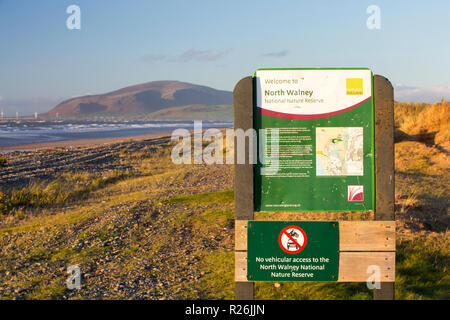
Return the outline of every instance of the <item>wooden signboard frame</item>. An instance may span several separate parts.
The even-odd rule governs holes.
[[[378,265],[381,270],[381,289],[374,289],[374,300],[389,300],[394,299],[395,262],[395,215],[394,211],[395,193],[394,168],[394,111],[393,88],[391,84],[384,76],[374,75],[373,83],[374,89],[375,139],[375,188],[376,200],[373,221],[339,221],[340,232],[339,282],[366,282],[368,278],[367,267],[371,265]],[[235,298],[239,300],[254,300],[254,282],[247,281],[247,222],[254,219],[254,188],[253,165],[246,160],[246,164],[235,164],[235,294]],[[245,131],[253,128],[253,77],[245,77],[238,82],[234,90],[234,119],[235,129],[241,129]],[[250,154],[248,149],[249,143],[246,143],[246,155]],[[301,216],[302,212],[294,213]]]

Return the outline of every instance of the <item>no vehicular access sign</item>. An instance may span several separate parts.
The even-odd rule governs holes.
[[[339,247],[339,226],[337,221],[248,221],[248,242],[247,279],[251,281],[337,281],[338,277]]]
[[[305,248],[307,240],[306,233],[300,227],[296,226],[288,226],[283,229],[280,233],[278,241],[281,249],[287,253],[292,254],[297,254]]]

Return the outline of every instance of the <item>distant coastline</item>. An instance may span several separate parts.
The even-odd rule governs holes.
[[[164,136],[170,136],[172,131],[179,128],[183,128],[189,130],[193,129],[194,120],[186,120],[184,121],[126,121],[104,122],[89,121],[41,122],[32,121],[8,122],[0,122],[0,152],[21,151],[55,148],[94,145],[124,141],[132,139],[136,141],[156,138]],[[221,128],[232,127],[233,123],[229,121],[202,121],[203,128]]]
[[[160,138],[165,137],[171,137],[171,132],[169,131],[164,132],[154,133],[128,137],[99,138],[86,139],[76,140],[68,140],[48,142],[34,143],[17,145],[9,146],[0,146],[0,152],[29,151],[34,151],[48,149],[70,148],[92,146],[117,143],[129,141],[140,141]]]

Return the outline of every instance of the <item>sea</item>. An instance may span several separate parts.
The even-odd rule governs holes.
[[[108,138],[121,138],[156,133],[170,132],[176,129],[181,128],[190,130],[194,128],[194,120],[148,120],[144,121],[138,120],[57,120],[50,121],[38,120],[0,120],[0,147],[20,146],[26,144],[52,142],[70,140],[78,140]],[[227,128],[233,126],[233,122],[227,121],[204,121],[202,123],[202,129],[213,128]]]

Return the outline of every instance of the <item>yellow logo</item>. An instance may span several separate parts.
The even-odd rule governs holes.
[[[347,95],[362,95],[363,93],[363,79],[361,78],[347,78],[346,81],[346,91]]]

